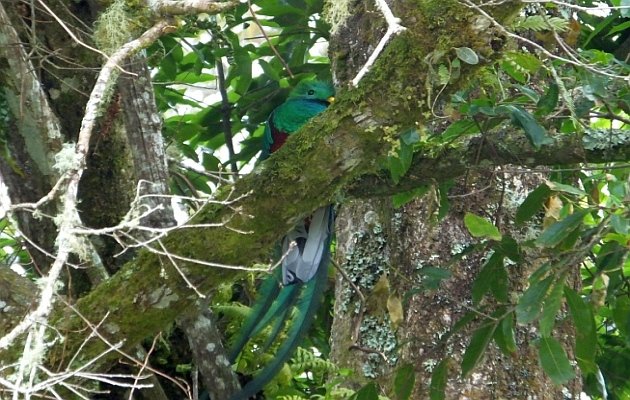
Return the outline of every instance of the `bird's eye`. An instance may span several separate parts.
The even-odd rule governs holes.
[[[309,89],[308,93],[307,91],[308,95],[314,95],[315,93],[315,91],[311,89],[310,91]]]

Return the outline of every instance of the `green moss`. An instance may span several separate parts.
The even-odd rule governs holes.
[[[111,54],[138,34],[141,26],[134,20],[134,16],[131,11],[134,7],[124,0],[114,0],[105,11],[101,13],[95,24],[93,38],[99,49],[103,50],[106,54]]]

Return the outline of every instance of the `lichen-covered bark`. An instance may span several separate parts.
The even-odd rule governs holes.
[[[137,193],[141,195],[149,194],[160,195],[169,194],[167,166],[165,152],[165,146],[162,134],[162,122],[156,105],[151,83],[151,79],[144,55],[136,55],[125,68],[136,76],[122,75],[118,84],[121,95],[122,111],[124,115],[126,130],[135,172],[134,182],[141,182]],[[143,199],[141,203],[151,209],[163,208],[146,217],[142,224],[157,227],[167,227],[175,224],[170,204],[170,198],[156,196]]]
[[[509,358],[491,344],[482,361],[469,377],[461,377],[460,363],[476,323],[452,336],[446,336],[457,321],[476,307],[471,303],[471,285],[488,254],[477,252],[459,256],[466,247],[475,243],[462,222],[465,212],[492,216],[505,233],[521,238],[523,231],[510,224],[514,219],[515,208],[541,180],[540,176],[518,177],[502,174],[471,172],[469,166],[509,162],[513,150],[523,154],[522,149],[529,147],[523,136],[514,133],[506,138],[485,143],[474,141],[433,158],[416,159],[403,182],[393,186],[386,177],[360,177],[349,191],[359,197],[375,196],[375,189],[384,195],[415,187],[421,181],[437,184],[466,173],[466,180],[461,179],[446,193],[430,192],[400,209],[394,209],[387,198],[347,202],[341,208],[337,221],[337,261],[368,299],[362,315],[359,297],[341,275],[336,277],[334,318],[331,337],[331,358],[342,366],[356,371],[343,382],[345,386],[356,389],[370,379],[378,379],[385,393],[393,393],[393,370],[406,363],[413,366],[416,382],[412,398],[428,398],[432,370],[442,359],[449,359],[448,382],[445,393],[447,399],[526,398],[553,399],[579,395],[580,382],[577,378],[564,388],[553,385],[540,368],[533,342],[537,337],[535,326],[519,327],[516,333],[518,352]],[[451,30],[451,34],[436,36],[419,35],[415,54],[427,54],[453,46],[466,46],[482,52],[485,57],[493,57],[481,40],[494,32],[474,32],[475,16],[455,3],[448,2],[392,2],[395,15],[400,16],[405,26],[420,23],[428,29]],[[350,21],[333,42],[333,56],[342,54],[343,58],[334,60],[336,77],[343,82],[349,80],[364,61],[366,45],[360,38],[378,36],[381,28],[350,11]],[[553,145],[519,158],[521,165],[539,165],[550,159],[577,162],[584,156],[584,148],[578,143],[569,150]],[[519,293],[527,287],[527,277],[539,262],[535,251],[530,251],[521,265],[510,269],[510,289]],[[423,287],[429,270],[436,266],[452,274],[436,288]],[[395,325],[390,320],[389,301],[404,299],[404,319]],[[449,196],[450,208],[444,219],[437,221],[438,195]],[[572,345],[573,329],[564,323],[556,332],[569,350]],[[402,83],[402,90],[425,83],[396,78],[391,81]],[[426,109],[425,95],[417,95],[412,98]],[[501,14],[506,15],[512,11],[507,7]],[[399,96],[394,96],[395,105],[399,106]],[[622,151],[620,159],[628,155],[627,150]],[[383,290],[383,278],[389,287]],[[357,3],[359,10],[366,3]],[[478,309],[485,310],[485,302]]]
[[[2,121],[0,121],[0,132],[2,152],[0,159],[0,170],[9,195],[13,203],[30,202],[36,201],[49,192],[58,176],[53,167],[54,155],[61,147],[62,140],[60,123],[53,113],[43,87],[37,76],[24,48],[18,45],[20,38],[2,4],[0,4],[0,101],[2,109]],[[51,220],[35,220],[30,212],[21,211],[14,214],[24,234],[44,249],[51,250],[56,228]],[[36,269],[47,270],[50,259],[32,246],[28,246]],[[49,204],[44,210],[51,215],[54,207]]]
[[[446,335],[462,317],[473,309],[482,310],[493,309],[487,302],[476,306],[471,303],[471,285],[489,253],[475,252],[460,256],[466,247],[476,243],[462,223],[465,211],[481,215],[490,215],[498,220],[504,234],[522,238],[528,227],[518,229],[511,224],[516,207],[531,189],[541,182],[541,176],[531,175],[525,178],[508,175],[501,176],[470,174],[466,182],[461,181],[450,190],[450,212],[442,221],[436,221],[436,199],[429,194],[399,209],[393,209],[388,200],[351,202],[341,209],[337,225],[338,242],[337,260],[367,297],[382,296],[375,301],[385,302],[390,295],[405,299],[404,320],[396,330],[390,324],[387,310],[368,310],[361,323],[357,314],[358,298],[343,278],[337,277],[332,343],[332,357],[344,366],[358,371],[345,384],[356,388],[368,378],[379,378],[386,391],[390,390],[393,380],[391,374],[395,367],[408,363],[414,366],[417,382],[413,398],[427,398],[432,369],[444,358],[450,359],[446,399],[524,398],[557,399],[568,393],[576,397],[580,390],[580,380],[574,380],[565,387],[554,386],[539,367],[534,341],[539,337],[535,326],[521,326],[516,331],[517,352],[509,358],[491,344],[482,362],[468,378],[462,378],[459,366],[476,323],[446,339]],[[540,263],[540,254],[532,250],[524,256],[524,262],[509,267],[510,290],[521,293],[527,286],[527,277]],[[451,276],[443,281],[438,288],[427,288],[425,280],[431,278],[427,271],[436,267],[450,272]],[[384,352],[388,359],[388,364],[375,354],[351,349],[351,335],[360,322],[359,346]],[[569,351],[572,345],[573,328],[564,322],[557,329],[554,336],[561,338]],[[387,274],[390,285],[389,292],[384,296],[374,292],[374,285],[382,274]],[[381,324],[372,323],[375,313]]]

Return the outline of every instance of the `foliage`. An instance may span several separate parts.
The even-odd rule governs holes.
[[[242,3],[228,14],[218,18],[190,18],[185,27],[174,34],[163,38],[148,51],[159,67],[154,77],[155,94],[159,109],[165,114],[164,134],[170,144],[179,150],[180,155],[200,164],[206,171],[225,172],[233,162],[239,171],[254,158],[260,149],[263,123],[274,108],[283,102],[291,88],[302,79],[316,77],[322,80],[330,80],[328,61],[314,52],[313,47],[328,39],[328,28],[322,20],[313,16],[321,10],[322,0],[292,1],[282,6],[272,1],[260,1],[256,3],[256,20],[250,15],[247,3]],[[193,195],[198,191],[207,193],[211,191],[203,174],[173,163],[173,188],[176,193]],[[233,145],[237,146],[236,152],[225,157],[219,156],[220,150]],[[260,31],[261,27],[270,32],[267,41]],[[219,66],[224,63],[228,65],[226,72]],[[235,136],[245,138],[235,143]],[[219,93],[223,85],[226,94]]]

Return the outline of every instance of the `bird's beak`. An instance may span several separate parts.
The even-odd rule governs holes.
[[[335,101],[335,97],[334,96],[330,96],[332,97],[327,98],[327,102],[329,103],[333,103]]]

